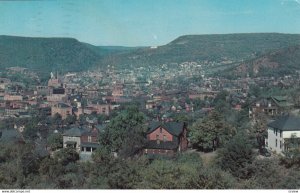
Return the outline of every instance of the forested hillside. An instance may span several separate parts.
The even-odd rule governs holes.
[[[159,66],[165,63],[179,63],[188,61],[201,62],[205,61],[234,63],[251,59],[258,57],[268,52],[300,44],[300,35],[269,33],[252,33],[248,34],[203,35],[192,35],[182,36],[165,45],[152,48],[138,47],[133,48],[113,46],[96,46],[89,44],[80,42],[72,38],[36,38],[5,36],[0,36],[0,70],[8,67],[17,66],[29,68],[41,72],[46,72],[58,70],[62,72],[87,70],[93,67],[104,67],[108,65],[113,65],[124,68],[142,66]]]

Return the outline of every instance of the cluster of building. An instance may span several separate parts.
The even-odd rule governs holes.
[[[105,127],[105,123],[97,120],[97,116],[103,116],[108,122],[112,112],[129,102],[136,102],[140,104],[140,108],[149,118],[147,138],[147,143],[142,153],[152,156],[159,154],[164,155],[173,155],[178,151],[186,150],[188,145],[187,134],[187,124],[174,122],[176,115],[183,114],[193,116],[198,113],[207,113],[214,108],[213,101],[223,90],[229,93],[226,99],[233,111],[240,111],[246,109],[249,113],[249,118],[255,120],[263,113],[271,120],[275,120],[297,109],[297,101],[293,100],[288,96],[275,96],[264,98],[257,98],[250,94],[251,86],[262,87],[276,87],[280,88],[291,87],[299,83],[299,77],[263,78],[241,78],[233,80],[216,77],[205,77],[202,64],[194,63],[184,63],[178,64],[162,65],[160,69],[142,67],[118,71],[111,66],[104,70],[90,72],[70,73],[60,76],[52,73],[46,85],[38,84],[33,87],[27,88],[19,82],[12,81],[8,78],[0,78],[0,119],[15,118],[28,118],[36,114],[54,117],[60,116],[63,121],[72,115],[78,122],[82,116],[85,120],[84,126],[78,124],[67,128],[62,125],[61,131],[47,131],[51,132],[61,132],[63,136],[63,147],[73,147],[79,152],[82,159],[88,159],[93,151],[99,147],[97,136]],[[286,148],[283,140],[269,131],[269,136],[266,142],[270,149],[278,151]],[[197,105],[197,101],[202,101],[203,105]],[[279,134],[281,138],[287,134]],[[19,130],[23,127],[16,125]]]

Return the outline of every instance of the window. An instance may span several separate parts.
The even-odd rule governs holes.
[[[164,142],[168,140],[167,139],[166,135],[163,135],[163,140]]]
[[[277,147],[277,138],[275,141],[275,147]]]
[[[282,131],[280,129],[280,136],[282,139]]]
[[[275,135],[275,128],[273,128],[273,131]]]
[[[88,136],[88,142],[91,142],[92,140],[91,136]]]
[[[277,128],[276,130],[276,137],[277,135]]]
[[[156,140],[159,140],[159,135],[156,135]]]
[[[280,149],[282,149],[282,141],[280,141]]]
[[[162,133],[162,128],[160,128],[160,133]]]

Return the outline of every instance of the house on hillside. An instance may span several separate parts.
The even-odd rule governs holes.
[[[185,123],[173,122],[167,122],[163,123],[159,122],[151,122],[149,125],[147,135],[147,141],[145,146],[143,152],[144,155],[153,156],[157,155],[172,156],[174,155],[178,152],[184,151],[186,150],[188,145],[187,134],[187,127]]]
[[[275,96],[273,97],[272,97],[260,99],[252,103],[249,108],[249,118],[253,118],[255,119],[261,113],[263,113],[267,115],[267,116],[274,117],[282,114],[289,111],[293,106],[293,104],[288,102],[288,101],[285,97],[279,96]]]
[[[63,147],[65,148],[69,147],[74,148],[79,152],[80,151],[81,143],[81,136],[85,133],[89,131],[85,128],[81,127],[74,127],[66,131],[63,135]]]
[[[287,115],[285,116],[282,116],[276,120],[268,124],[268,137],[266,140],[266,146],[272,151],[274,151],[279,154],[289,150],[291,147],[290,140],[293,138],[298,140],[299,142],[300,134],[300,118],[295,116]]]
[[[94,151],[99,147],[98,137],[99,133],[99,130],[95,127],[94,127],[90,130],[86,128],[80,127],[73,127],[65,132],[63,135],[63,147],[65,148],[69,147],[77,149],[76,150],[79,154],[81,159],[86,160],[90,159],[93,152]]]
[[[80,148],[80,159],[83,160],[88,160],[90,159],[93,152],[98,148],[99,148],[99,144],[98,140],[99,130],[95,127],[92,128],[92,129],[88,131],[83,133],[80,138],[81,142]]]

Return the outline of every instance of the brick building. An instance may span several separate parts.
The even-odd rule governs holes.
[[[53,116],[57,113],[61,115],[62,119],[66,119],[68,115],[72,115],[72,107],[64,103],[59,103],[55,104],[55,105],[51,107],[51,115]]]
[[[188,143],[186,133],[187,135],[187,128],[185,123],[173,122],[167,122],[163,123],[157,122],[153,122],[149,124],[149,126],[147,134],[147,142],[142,154],[151,156],[156,155],[161,155],[172,156],[176,154],[178,152],[184,151],[187,149]]]

